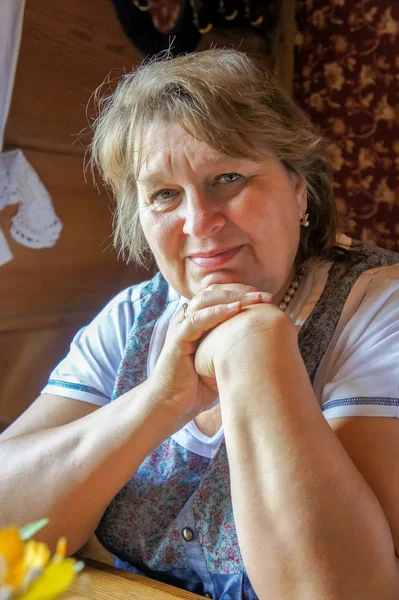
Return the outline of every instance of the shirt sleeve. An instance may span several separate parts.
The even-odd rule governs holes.
[[[139,293],[143,284],[126,289],[116,296],[99,314],[90,324],[79,331],[72,341],[68,355],[62,360],[52,372],[48,382],[42,393],[53,394],[87,402],[100,406],[107,404],[111,400],[117,372],[122,358],[129,333],[139,309]]]
[[[323,413],[326,418],[357,416],[399,417],[399,265],[369,270],[361,276],[350,293],[329,348],[320,366],[322,367],[315,380],[315,391],[320,400]]]

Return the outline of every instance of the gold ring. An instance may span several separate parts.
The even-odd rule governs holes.
[[[183,314],[184,312],[184,317],[187,318],[188,316],[187,311],[188,307],[188,303],[184,303],[182,306]]]

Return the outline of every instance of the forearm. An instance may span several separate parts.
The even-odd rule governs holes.
[[[264,347],[252,348],[250,360],[238,360],[238,353],[234,353],[219,371],[218,382],[226,441],[230,467],[234,515],[244,562],[251,580],[260,598],[270,598],[274,600],[305,599],[347,600],[355,598],[391,600],[398,588],[398,572],[390,530],[382,510],[374,494],[354,465],[324,418],[316,401],[299,352],[291,346],[280,357],[271,355]]]
[[[159,405],[152,405],[147,386],[143,384],[103,408],[67,425],[6,440],[0,444],[0,473],[2,493],[0,506],[1,524],[15,523],[21,525],[45,516],[50,519],[49,525],[43,530],[41,538],[53,545],[60,535],[67,535],[70,553],[76,551],[87,539],[94,530],[111,499],[128,480],[149,453],[172,433],[174,426],[172,416]]]

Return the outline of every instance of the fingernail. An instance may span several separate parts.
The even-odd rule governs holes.
[[[235,302],[227,304],[226,308],[231,311],[237,310],[240,306],[240,302],[238,301]]]
[[[268,302],[272,299],[272,295],[265,292],[249,292],[245,294],[245,297],[249,299],[256,299],[261,301]]]

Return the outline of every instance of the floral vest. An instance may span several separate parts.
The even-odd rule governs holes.
[[[116,556],[117,566],[183,587],[194,592],[204,593],[206,582],[211,577],[215,597],[225,600],[256,600],[256,595],[245,572],[235,527],[230,492],[229,466],[224,440],[212,460],[185,449],[170,438],[153,451],[114,498],[105,512],[96,532],[101,543]],[[353,241],[357,250],[350,266],[342,276],[342,266],[336,262],[331,265],[325,287],[311,314],[302,326],[298,339],[300,350],[312,384],[319,365],[330,343],[348,295],[359,276],[370,268],[398,263],[399,255]],[[167,306],[168,285],[159,272],[143,289],[140,296],[141,310],[131,330],[117,375],[113,400],[144,381],[147,375],[147,356],[154,326]],[[187,544],[182,537],[182,513],[186,521],[191,519],[192,527],[199,542],[198,559],[187,553]]]

